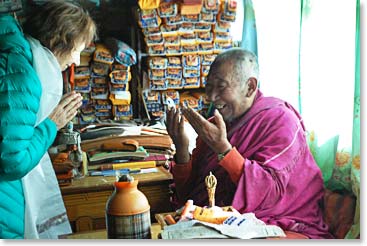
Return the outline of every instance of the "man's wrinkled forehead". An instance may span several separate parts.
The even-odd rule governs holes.
[[[220,78],[224,79],[225,78],[229,75],[234,73],[234,64],[232,61],[228,60],[226,61],[215,62],[211,65],[210,70],[208,75],[208,79],[211,78]]]

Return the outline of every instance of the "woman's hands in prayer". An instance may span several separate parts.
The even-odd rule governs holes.
[[[190,158],[190,155],[188,149],[189,143],[189,139],[184,129],[184,118],[181,114],[180,116],[180,111],[174,107],[170,107],[168,110],[167,115],[167,131],[175,145],[176,149],[175,159],[176,163],[185,163],[189,162]]]
[[[49,116],[49,118],[55,122],[59,131],[62,128],[70,121],[76,116],[78,108],[82,105],[82,96],[74,91],[73,91],[63,95],[58,105],[57,106]]]
[[[207,121],[203,116],[196,112],[191,108],[183,105],[181,109],[183,114],[192,126],[202,140],[216,153],[223,153],[228,150],[232,148],[232,147],[227,138],[226,126],[222,116],[217,109],[214,112],[214,123]]]

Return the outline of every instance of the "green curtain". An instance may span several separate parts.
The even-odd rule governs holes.
[[[354,54],[355,58],[354,77],[342,82],[347,86],[354,86],[354,101],[352,96],[340,99],[341,100],[353,100],[354,104],[346,110],[340,112],[340,117],[344,118],[350,114],[350,122],[353,122],[351,129],[347,128],[341,128],[339,132],[335,132],[335,135],[329,134],[323,141],[319,141],[325,130],[325,127],[311,127],[308,137],[308,142],[312,153],[323,174],[325,187],[334,191],[341,191],[353,193],[357,199],[353,226],[347,234],[345,238],[352,239],[360,237],[360,35],[359,37],[360,29],[360,0],[355,0],[356,12],[355,41],[355,50]],[[310,37],[311,31],[310,27],[316,23],[311,21],[305,28],[308,16],[313,14],[313,7],[318,4],[316,0],[301,0],[301,17],[300,22],[301,28],[299,57],[300,55],[299,70],[299,105],[302,111],[309,109],[310,105],[305,103],[305,99],[309,100],[310,94],[305,95],[304,88],[307,84],[312,82],[309,76],[307,79],[304,70],[306,65],[310,65],[310,59],[302,62],[302,58],[307,55],[304,49],[308,42],[318,37]],[[323,105],[328,102],[325,100],[338,100],[337,98],[328,98],[329,93],[333,93],[336,88],[340,89],[337,84],[333,86],[333,81],[322,81],[329,84],[328,90],[324,92],[325,96],[321,100],[317,97],[312,98],[313,101]],[[330,56],[331,59],[340,59],[340,62],[349,62],[344,60],[342,56],[338,56],[338,52],[343,51],[347,47],[341,47],[335,50],[335,57]],[[304,116],[304,119],[315,126],[320,121],[329,120],[324,118],[312,119]],[[346,135],[351,135],[351,141],[341,143],[340,138]],[[331,127],[335,120],[330,119],[328,123]],[[314,58],[328,55],[322,54],[317,54]],[[340,27],[340,35],[343,35],[343,29]],[[329,42],[336,42],[330,38]],[[307,35],[303,32],[308,29]],[[333,71],[336,73],[346,71]],[[304,39],[308,35],[309,40]],[[307,52],[311,50],[309,46]],[[316,72],[313,76],[318,76]],[[334,10],[331,6],[330,11]],[[319,88],[315,86],[316,91]],[[324,18],[327,18],[327,13]],[[336,101],[334,103],[341,103]]]
[[[355,81],[354,104],[353,127],[352,154],[351,177],[351,185],[353,193],[357,196],[356,210],[354,220],[354,224],[351,229],[346,236],[346,238],[350,239],[358,237],[360,234],[360,0],[357,0],[356,7],[356,25],[355,64]]]

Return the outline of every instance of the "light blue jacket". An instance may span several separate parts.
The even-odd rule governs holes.
[[[42,89],[38,76],[32,66],[32,53],[28,42],[25,38],[19,25],[15,19],[11,16],[5,15],[0,15],[0,238],[4,239],[11,238],[24,238],[24,212],[25,208],[23,191],[21,178],[31,171],[38,163],[53,142],[56,136],[57,130],[56,124],[48,118],[35,127]]]

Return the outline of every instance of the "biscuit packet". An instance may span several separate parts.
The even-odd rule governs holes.
[[[161,2],[158,8],[158,15],[161,17],[173,17],[177,15],[178,13],[178,7],[176,3],[166,2]]]
[[[93,58],[93,61],[102,63],[111,65],[113,63],[114,59],[111,52],[105,45],[99,43],[95,45],[97,46],[96,47]]]

